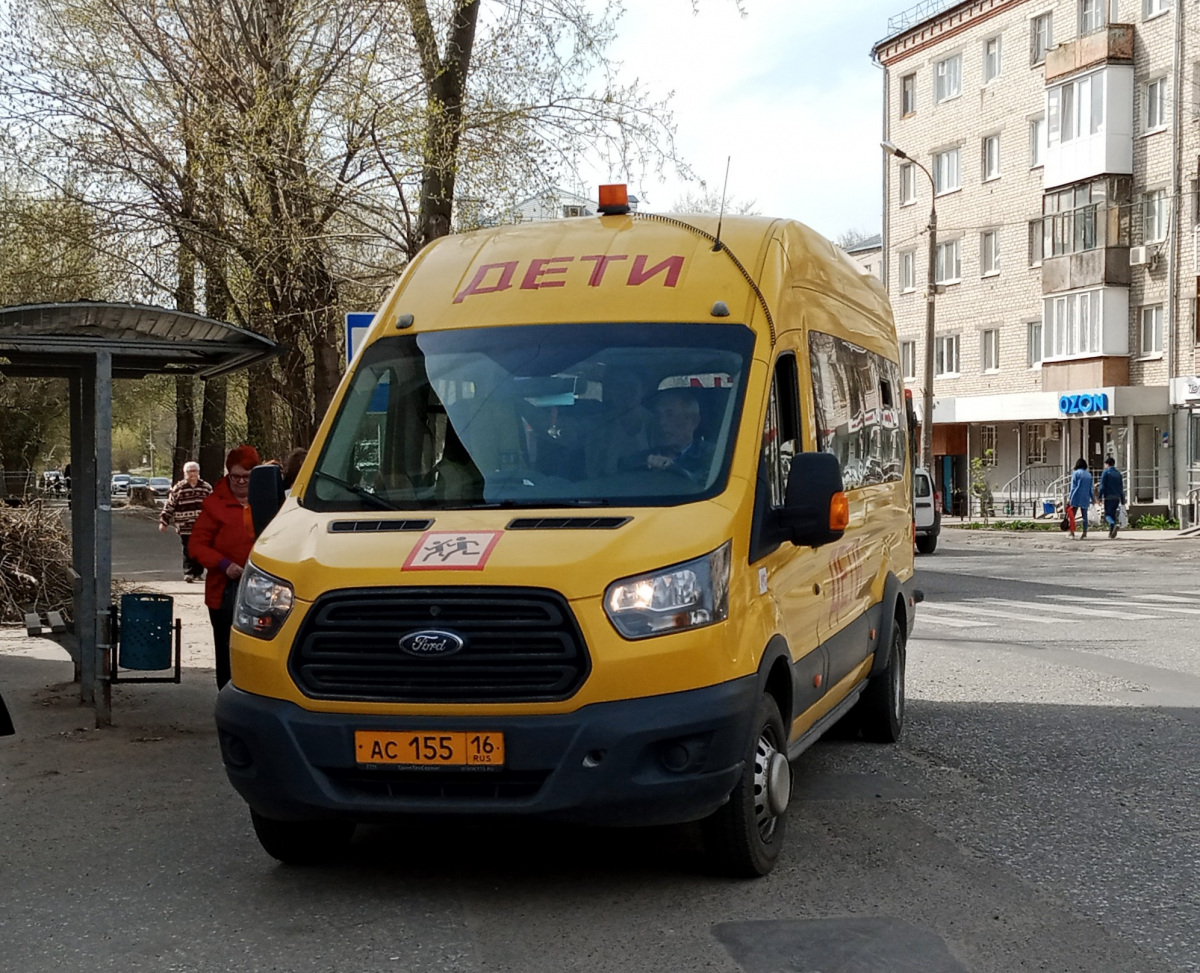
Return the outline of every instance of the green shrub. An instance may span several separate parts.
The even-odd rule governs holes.
[[[962,524],[960,529],[973,530],[1029,531],[1049,531],[1058,529],[1058,521],[1011,520],[1013,521],[996,521],[984,522],[974,521]]]
[[[1178,530],[1180,526],[1179,521],[1161,514],[1142,516],[1133,521],[1131,526],[1136,529],[1171,530]]]

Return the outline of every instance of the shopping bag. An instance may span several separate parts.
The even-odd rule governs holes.
[[[1067,509],[1068,529],[1073,532],[1076,528],[1076,517],[1075,508],[1069,505]]]
[[[1065,532],[1070,529],[1070,521],[1068,516],[1064,515],[1059,523],[1059,527],[1061,531]]]
[[[1128,529],[1129,523],[1127,508],[1125,504],[1120,504],[1118,510],[1118,525],[1120,529]]]

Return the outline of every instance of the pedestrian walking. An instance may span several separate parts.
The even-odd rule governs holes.
[[[209,496],[204,499],[201,511],[194,525],[188,552],[207,569],[205,599],[214,633],[217,684],[220,689],[230,680],[230,637],[238,584],[254,541],[253,528],[249,518],[248,499],[250,471],[261,462],[255,447],[243,445],[231,450],[225,459],[226,476],[220,479]]]
[[[200,478],[199,464],[190,460],[183,466],[184,478],[173,485],[160,515],[159,530],[164,533],[173,523],[182,543],[184,580],[190,583],[199,581],[203,574],[203,566],[189,555],[188,547],[194,524],[200,513],[204,499],[212,492],[212,486]]]
[[[1106,467],[1101,474],[1098,490],[1099,500],[1103,503],[1105,520],[1109,527],[1109,538],[1114,539],[1117,535],[1119,524],[1120,507],[1126,504],[1122,475],[1115,465],[1115,459],[1111,456],[1107,456],[1104,462]]]
[[[1076,525],[1081,525],[1082,529],[1081,539],[1086,539],[1088,531],[1088,510],[1093,498],[1094,490],[1093,478],[1087,467],[1087,461],[1081,457],[1076,462],[1071,477],[1068,498],[1068,504],[1076,513],[1075,521],[1071,526],[1070,536],[1074,539]]]

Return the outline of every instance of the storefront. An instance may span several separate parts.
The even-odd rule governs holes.
[[[1076,459],[1083,457],[1096,475],[1102,469],[1105,456],[1112,455],[1124,475],[1131,504],[1169,509],[1172,487],[1171,411],[1167,387],[1113,386],[1101,388],[964,397],[934,400],[934,474],[942,490],[944,513],[966,514],[971,496],[985,496],[996,516],[1042,516],[1044,500],[1058,500]],[[1198,379],[1192,439],[1200,445],[1200,383]],[[972,491],[972,460],[977,461],[977,476],[985,485],[981,490]],[[1193,459],[1196,485],[1200,488],[1200,449],[1195,450]]]
[[[1170,401],[1178,420],[1176,427],[1180,443],[1180,452],[1176,460],[1180,473],[1179,478],[1180,484],[1178,502],[1179,514],[1190,526],[1200,521],[1200,376],[1188,376],[1172,379]]]

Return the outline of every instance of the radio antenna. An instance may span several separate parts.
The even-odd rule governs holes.
[[[718,253],[722,248],[722,244],[720,240],[728,183],[728,179],[730,168],[731,156],[727,156],[727,164],[721,199],[716,236],[714,242],[713,251]]]

